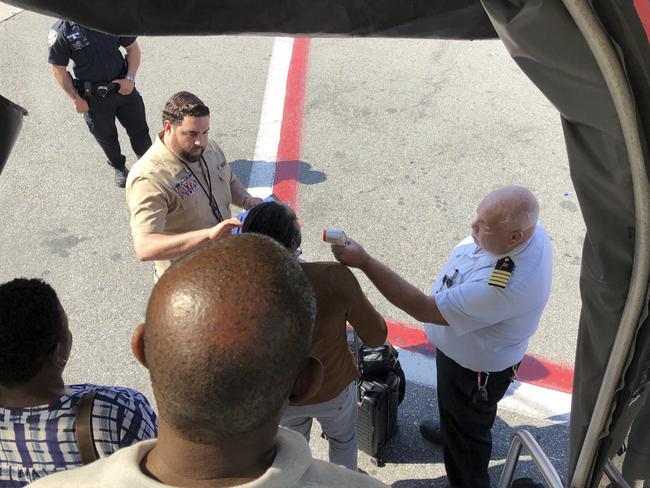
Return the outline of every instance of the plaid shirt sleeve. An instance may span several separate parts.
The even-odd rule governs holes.
[[[131,445],[139,441],[156,437],[157,433],[157,417],[146,398],[139,392],[126,388],[114,388],[98,390],[93,407],[93,434],[97,451],[100,457],[108,456],[118,449]]]
[[[157,433],[157,418],[146,398],[139,392],[126,388],[83,384],[66,386],[73,391],[52,404],[11,410],[0,407],[0,487],[5,488],[21,487],[30,482],[56,472],[77,467],[81,465],[75,434],[75,425],[79,403],[84,394],[91,390],[97,391],[92,410],[92,433],[97,453],[101,457],[108,456],[120,448],[144,439],[155,437]]]

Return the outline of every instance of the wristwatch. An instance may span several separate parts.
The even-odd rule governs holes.
[[[133,76],[127,75],[125,78],[125,79],[134,83],[135,81],[135,77]]]

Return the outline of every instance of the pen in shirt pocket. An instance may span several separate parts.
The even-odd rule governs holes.
[[[444,287],[449,288],[452,286],[459,273],[459,269],[456,269],[451,277],[445,274],[442,280],[441,286],[439,290],[437,291],[442,291]]]

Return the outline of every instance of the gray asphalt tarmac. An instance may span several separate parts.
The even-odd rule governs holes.
[[[529,353],[559,363],[573,365],[579,307],[578,279],[581,250],[585,230],[569,174],[567,158],[557,112],[518,69],[499,41],[469,42],[414,40],[314,39],[311,46],[305,121],[304,168],[298,206],[305,224],[303,251],[312,259],[329,259],[329,249],[317,240],[323,226],[340,226],[417,287],[428,292],[436,275],[454,244],[470,234],[469,227],[480,199],[489,191],[504,184],[520,184],[528,187],[539,197],[542,221],[553,241],[555,258],[553,291],[537,334],[532,338]],[[385,316],[408,323],[414,320],[388,303],[361,276],[366,291]]]
[[[338,225],[419,287],[426,291],[454,243],[467,235],[476,204],[486,192],[504,183],[528,185],[540,198],[543,222],[553,239],[556,260],[553,295],[529,351],[542,358],[566,364],[573,363],[579,305],[577,281],[584,228],[570,180],[558,114],[518,70],[498,41],[470,42],[407,40],[313,39],[311,44],[298,210],[305,224],[303,249],[309,259],[329,259],[328,248],[319,241],[323,226]],[[113,186],[113,174],[80,117],[57,85],[47,66],[47,31],[55,20],[26,11],[0,23],[0,93],[31,112],[0,181],[0,283],[17,276],[42,277],[54,285],[69,315],[75,342],[65,381],[128,385],[152,396],[146,372],[132,359],[128,345],[132,330],[142,319],[152,283],[152,265],[138,263],[132,251],[124,193]],[[188,37],[184,38],[139,38],[144,60],[136,81],[145,101],[152,135],[160,128],[160,108],[171,93],[184,88],[200,95],[212,109],[212,133],[246,183],[246,170],[253,155],[273,38],[257,37]],[[407,399],[400,412],[400,432],[386,454],[387,467],[375,468],[363,454],[360,466],[396,487],[445,486],[440,450],[420,440],[416,423],[435,409],[435,391],[410,383]],[[493,480],[497,480],[512,431],[523,426],[532,430],[561,473],[565,473],[567,427],[501,410],[495,430]],[[413,324],[412,320],[385,302],[363,278],[364,289],[385,316]],[[314,430],[314,453],[324,458],[327,448]],[[121,130],[129,165],[136,160]],[[522,461],[518,474],[531,473],[531,462]]]

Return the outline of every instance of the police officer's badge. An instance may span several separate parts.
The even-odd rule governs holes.
[[[496,286],[502,288],[506,288],[510,280],[512,272],[515,266],[515,264],[511,258],[508,256],[498,260],[492,273],[487,283],[492,286]]]
[[[48,35],[48,47],[52,47],[54,43],[55,43],[58,36],[58,31],[54,29],[50,29]]]

